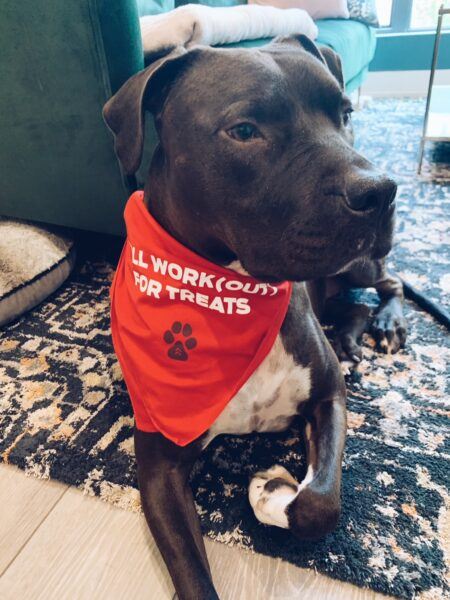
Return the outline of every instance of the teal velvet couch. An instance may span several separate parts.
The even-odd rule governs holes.
[[[106,100],[132,75],[144,67],[138,20],[140,15],[161,12],[174,5],[173,0],[72,0],[66,3],[59,0],[3,0],[0,23],[0,168],[1,177],[0,198],[0,215],[26,219],[99,232],[118,234],[123,233],[122,212],[132,184],[124,179],[113,151],[112,138],[102,120],[101,110]],[[360,22],[342,20],[317,21],[319,29],[318,43],[330,46],[341,55],[348,92],[357,88],[364,78],[375,49],[375,31]],[[148,160],[157,141],[149,118],[144,162]],[[239,44],[243,46],[262,45],[270,40],[258,40]],[[241,3],[231,0],[223,0],[220,4]]]

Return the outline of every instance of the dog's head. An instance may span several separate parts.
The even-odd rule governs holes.
[[[278,39],[262,49],[215,49],[199,47],[190,50],[176,49],[129,80],[105,106],[104,117],[115,136],[116,152],[126,173],[133,174],[141,162],[144,132],[144,111],[153,112],[160,142],[153,159],[146,191],[151,205],[152,191],[163,197],[172,232],[192,248],[222,264],[238,259],[246,271],[255,277],[269,281],[311,279],[340,272],[360,257],[381,258],[391,249],[396,184],[378,171],[352,148],[351,104],[344,92],[339,57],[329,49],[320,50],[305,35]]]

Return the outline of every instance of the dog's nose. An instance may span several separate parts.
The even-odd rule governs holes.
[[[392,205],[394,201],[397,189],[396,183],[391,179],[385,176],[364,175],[360,174],[354,177],[347,183],[346,196],[346,200],[349,207],[356,211],[365,211],[380,208],[385,209]]]

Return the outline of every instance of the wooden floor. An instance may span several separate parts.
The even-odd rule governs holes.
[[[95,498],[83,496],[78,490],[56,482],[39,480],[28,477],[14,467],[0,464],[0,600],[170,600],[173,596],[173,588],[154,542],[141,516],[114,507]],[[217,589],[222,600],[312,599],[317,600],[382,600],[385,596],[347,584],[343,584],[308,570],[300,569],[286,563],[207,540],[207,548]]]

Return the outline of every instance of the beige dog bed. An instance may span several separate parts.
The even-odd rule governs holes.
[[[4,325],[15,319],[44,300],[64,282],[71,272],[75,262],[75,253],[73,241],[68,238],[54,233],[48,228],[17,220],[0,218],[0,326]]]

